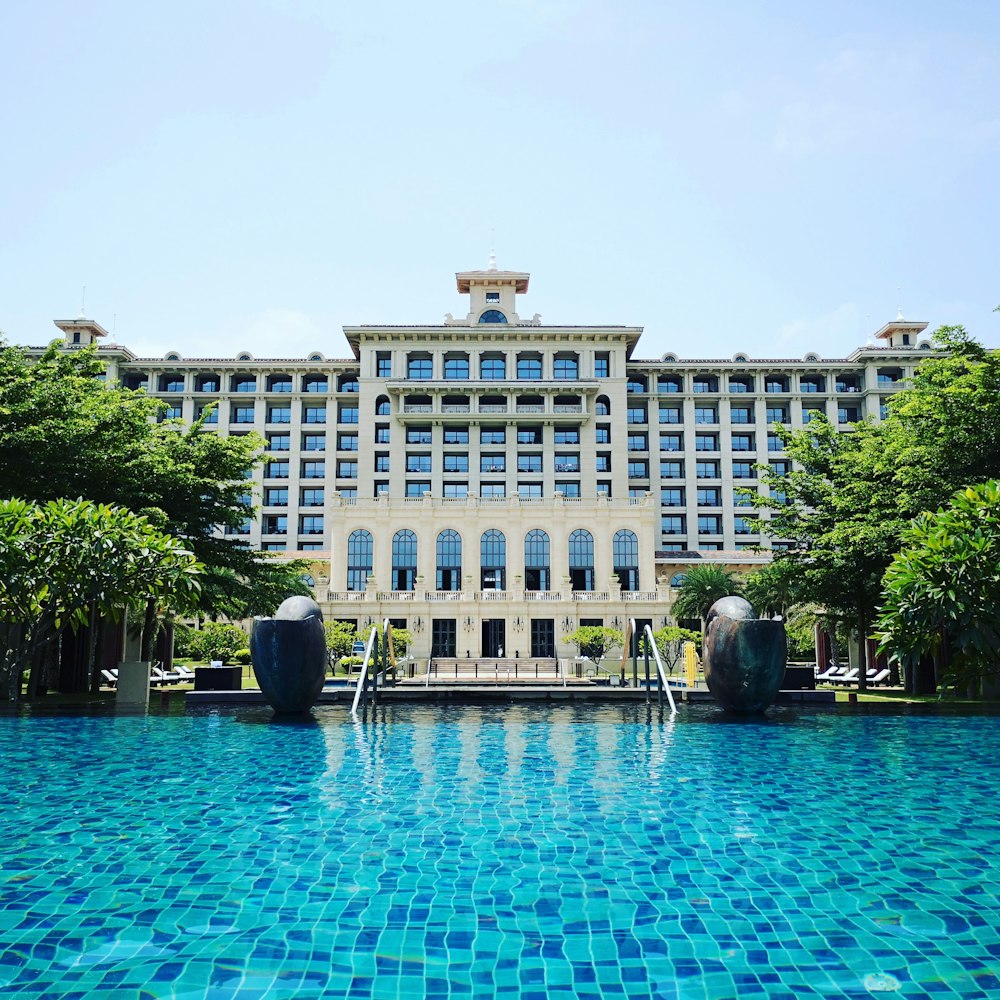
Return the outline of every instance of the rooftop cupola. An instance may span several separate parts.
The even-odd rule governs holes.
[[[90,344],[99,343],[101,339],[108,337],[108,332],[96,322],[87,318],[82,314],[75,320],[54,320],[55,324],[63,333],[66,346],[75,347],[85,346]]]
[[[502,270],[497,269],[495,253],[491,250],[488,266],[485,270],[474,270],[456,273],[457,291],[469,295],[469,312],[464,320],[452,318],[450,313],[446,319],[446,325],[472,326],[498,324],[538,325],[538,316],[530,321],[521,321],[515,310],[515,295],[526,293],[530,277],[528,273]]]
[[[882,347],[897,348],[917,347],[917,337],[928,327],[928,322],[910,321],[905,320],[900,309],[895,320],[888,323],[875,333],[875,337],[882,342]]]

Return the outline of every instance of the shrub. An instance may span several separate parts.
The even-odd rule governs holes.
[[[249,664],[251,660],[251,653],[249,649],[245,648],[236,651],[233,658],[240,664],[245,665]]]

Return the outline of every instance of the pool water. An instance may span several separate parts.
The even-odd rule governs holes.
[[[682,708],[673,721],[635,706],[546,707],[542,704],[511,707],[389,707],[356,724],[342,707],[317,709],[314,724],[280,724],[258,709],[147,717],[1,717],[0,732],[0,995],[12,997],[435,997],[741,997],[1000,997],[1000,718],[989,716],[846,714],[810,709],[774,709],[764,721],[730,721],[713,709]]]

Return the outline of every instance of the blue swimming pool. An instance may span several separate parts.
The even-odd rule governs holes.
[[[554,997],[863,997],[886,992],[908,997],[997,997],[1000,988],[1000,718],[985,716],[855,714],[779,709],[763,721],[728,721],[712,709],[682,708],[672,723],[635,706],[390,707],[355,725],[341,708],[319,709],[312,725],[275,724],[262,709],[144,717],[0,717],[0,995],[15,997]]]

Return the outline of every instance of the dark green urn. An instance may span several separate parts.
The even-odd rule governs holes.
[[[728,711],[743,713],[760,713],[772,704],[778,693],[784,676],[787,658],[787,641],[783,621],[756,619],[752,606],[742,598],[726,596],[712,606],[707,619],[703,647],[703,667],[709,690],[720,706]]]
[[[279,714],[307,713],[318,700],[326,678],[327,655],[321,608],[309,598],[297,596],[284,601],[273,618],[258,618],[254,620],[250,645],[252,666],[261,691],[268,703]]]

